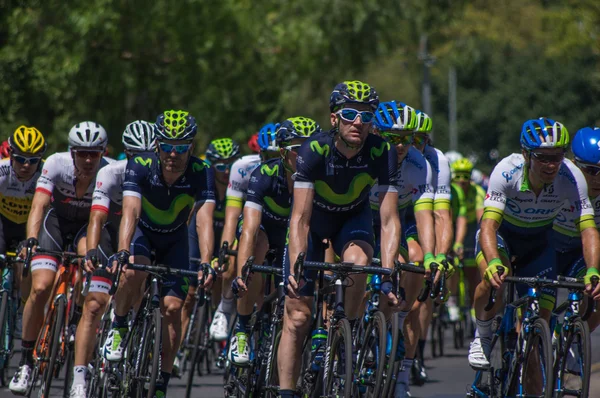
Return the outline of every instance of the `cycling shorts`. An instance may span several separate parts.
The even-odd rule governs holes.
[[[43,218],[41,227],[38,236],[39,247],[43,249],[55,251],[63,251],[70,243],[77,244],[81,238],[86,237],[87,222],[68,220],[58,217],[54,208],[49,208]],[[31,273],[37,270],[46,269],[56,272],[59,260],[54,256],[41,254],[43,255],[34,255],[31,262]]]
[[[556,253],[551,244],[552,230],[542,231],[541,233],[533,235],[524,235],[518,234],[513,231],[503,231],[501,227],[497,233],[498,247],[501,254],[504,253],[508,259],[512,259],[513,275],[523,277],[540,277],[552,279],[556,279]],[[540,303],[541,307],[552,310],[556,300],[556,289],[547,288],[543,288]],[[480,230],[478,230],[476,237],[476,245],[477,261],[483,259],[479,238]],[[516,288],[519,295],[521,297],[527,294],[529,287],[523,284],[517,284]]]
[[[313,207],[308,238],[308,247],[305,260],[310,261],[323,261],[326,248],[325,240],[330,240],[333,246],[334,251],[341,256],[346,245],[353,241],[365,241],[374,248],[373,236],[373,222],[371,209],[369,203],[365,202],[358,210],[350,213],[337,213],[325,212]],[[314,271],[304,271],[305,284],[300,289],[299,293],[303,296],[310,296],[314,295],[316,277],[318,273]],[[288,284],[288,277],[293,273],[291,269],[287,245],[286,245],[284,256],[284,283]]]
[[[189,269],[188,229],[185,225],[168,234],[160,233],[149,231],[138,225],[130,246],[130,251],[133,256],[143,256],[151,259],[152,250],[154,250],[156,264],[163,264],[175,269]],[[171,275],[162,281],[161,293],[161,297],[170,296],[184,300],[187,295],[191,280],[189,277],[179,277]]]
[[[15,223],[11,221],[2,215],[0,215],[0,253],[5,254],[7,250],[15,250],[20,242],[26,239],[26,223],[20,224]]]
[[[109,263],[109,259],[113,254],[117,252],[118,247],[118,232],[119,226],[111,222],[107,222],[102,229],[98,246],[98,250],[100,266],[93,273],[89,289],[89,292],[94,293],[108,293],[114,281],[114,275],[109,273],[105,268],[110,265]]]
[[[265,220],[264,219],[260,226],[260,230],[264,231],[267,236],[269,246],[269,250],[276,250],[276,256],[272,265],[276,267],[283,267],[283,254],[285,250],[286,238],[289,230],[276,223],[271,223]],[[243,226],[243,218],[240,217],[236,231],[236,237],[239,243]]]
[[[381,258],[381,228],[374,225],[374,236],[375,240],[374,257]],[[408,260],[408,246],[404,230],[403,228],[401,232],[399,252],[407,262]]]
[[[557,262],[557,275],[572,277],[580,277],[576,276],[583,271],[581,277],[585,276],[586,268],[585,262],[583,258],[583,250],[581,247],[570,250],[562,251],[556,250]]]

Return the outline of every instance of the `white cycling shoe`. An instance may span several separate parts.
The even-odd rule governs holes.
[[[224,341],[228,338],[229,329],[229,325],[228,316],[222,312],[216,310],[214,317],[209,329],[210,338],[217,342]]]
[[[480,338],[476,337],[472,343],[471,341],[468,357],[469,365],[475,370],[484,370],[489,369],[490,363],[485,353],[485,351]]]
[[[25,395],[28,391],[31,386],[31,382],[32,368],[28,365],[21,365],[18,369],[14,376],[11,380],[9,384],[10,391],[17,395]]]

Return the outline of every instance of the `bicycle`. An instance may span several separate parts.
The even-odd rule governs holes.
[[[557,307],[553,312],[553,319],[557,320],[561,313],[565,313],[559,335],[554,346],[554,373],[556,381],[555,391],[557,398],[568,396],[589,397],[591,365],[591,340],[589,328],[587,323],[580,314],[580,304],[584,297],[583,292],[586,286],[582,284],[580,288],[570,288],[567,300]],[[567,375],[572,374],[567,367],[569,355],[573,355],[580,378],[579,388],[567,387]],[[581,283],[583,279],[559,276],[557,280],[566,282]],[[592,280],[593,288],[597,285],[599,278],[594,276]],[[587,309],[595,311],[595,303]]]
[[[18,291],[14,288],[14,265],[23,263],[14,252],[8,252],[5,254],[0,254],[1,279],[0,286],[0,322],[2,322],[2,327],[0,331],[0,380],[3,387],[8,385],[9,376],[8,371],[13,351],[13,332],[15,328],[16,319],[18,308],[20,302],[19,297],[14,294]]]
[[[519,277],[507,276],[504,281],[507,285],[506,290],[507,304],[503,315],[495,319],[495,332],[491,342],[490,365],[489,369],[477,371],[475,379],[466,396],[475,397],[536,396],[540,397],[551,398],[554,392],[552,343],[550,329],[548,323],[539,316],[541,291],[543,287],[560,288],[571,288],[580,289],[583,284],[532,277]],[[528,387],[526,377],[529,377],[530,366],[537,370],[535,365],[539,365],[542,376],[541,394],[531,391],[527,392]],[[527,295],[512,301],[515,294],[515,286],[518,283],[530,285]],[[486,309],[487,312],[493,308],[496,300],[496,290],[492,288]],[[520,308],[524,313],[520,326],[520,332],[517,332],[517,313]],[[539,364],[531,363],[531,358],[537,359]],[[529,380],[530,384],[535,380]]]
[[[348,398],[352,397],[355,383],[353,368],[353,344],[352,331],[344,310],[344,292],[345,282],[351,280],[350,275],[364,273],[390,276],[393,270],[385,268],[370,266],[358,266],[351,263],[341,263],[337,264],[322,262],[304,261],[305,253],[300,253],[294,265],[295,279],[299,282],[304,270],[313,270],[318,271],[318,286],[316,303],[317,313],[313,321],[313,331],[319,331],[324,330],[323,304],[327,297],[328,308],[332,310],[329,320],[329,329],[325,346],[311,347],[309,358],[301,378],[301,392],[303,396],[317,397],[324,396],[342,396]],[[326,285],[324,271],[331,271],[330,283]],[[381,347],[388,343],[379,341]],[[324,355],[321,360],[322,351]]]

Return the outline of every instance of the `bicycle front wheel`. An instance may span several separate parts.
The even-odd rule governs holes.
[[[43,359],[47,361],[43,375],[43,379],[40,394],[41,398],[48,398],[50,395],[50,390],[55,371],[55,366],[57,366],[57,360],[59,351],[61,344],[61,335],[64,329],[66,309],[66,302],[62,299],[57,300],[52,319],[52,331],[48,338],[50,343],[48,352],[49,356]]]
[[[146,395],[149,398],[153,398],[155,392],[156,382],[160,374],[160,352],[162,336],[162,318],[160,308],[154,308],[152,314],[145,322],[145,328],[142,341],[142,346],[141,351],[138,356],[139,361],[136,367],[137,380],[141,382],[136,390],[137,396],[141,398]]]
[[[569,396],[584,397],[589,397],[591,358],[591,339],[588,324],[579,318],[572,322],[569,330],[566,335],[561,335],[562,347],[557,355],[557,361],[556,365],[558,372],[555,372],[557,397]]]
[[[523,349],[522,355],[517,355],[513,360],[519,361],[520,369],[518,367],[513,376],[513,381],[512,385],[517,387],[516,391],[522,391],[523,396],[535,396],[547,398],[552,398],[554,385],[553,380],[553,364],[552,343],[550,330],[548,324],[545,320],[539,318],[534,321],[529,329],[529,333],[526,344],[522,345]],[[515,383],[515,378],[518,378]]]
[[[353,360],[351,328],[348,320],[344,318],[339,320],[335,328],[335,333],[331,339],[331,345],[328,347],[329,351],[329,360],[326,364],[324,377],[325,395],[328,396],[351,398],[352,394],[353,380],[352,364]]]
[[[205,344],[204,337],[207,332],[207,326],[206,321],[208,317],[206,313],[207,309],[207,303],[198,308],[195,319],[196,325],[193,329],[193,339],[192,348],[189,360],[190,362],[187,376],[185,398],[190,398],[191,392],[193,385],[193,379],[196,368],[201,366],[204,355]]]
[[[365,397],[378,397],[382,389],[384,370],[386,363],[387,333],[387,326],[385,317],[381,311],[377,311],[373,315],[360,339],[361,343],[359,352],[355,379],[359,385]]]

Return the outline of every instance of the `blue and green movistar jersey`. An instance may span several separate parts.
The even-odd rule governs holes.
[[[390,192],[397,193],[398,175],[397,154],[396,150],[380,137],[373,134],[369,134],[362,148],[357,155],[349,159],[340,153],[335,146],[335,135],[330,132],[315,135],[303,143],[298,153],[297,164],[297,171],[294,176],[295,180],[294,188],[306,188],[315,189],[314,205],[324,211],[331,212],[348,212],[357,208],[368,200],[371,188],[377,181],[380,193]]]
[[[457,217],[462,216],[467,217],[467,223],[470,224],[477,223],[477,211],[484,209],[484,202],[486,194],[485,190],[480,186],[472,182],[471,182],[466,194],[458,184],[452,182],[451,191],[452,192],[451,199],[451,205],[453,216],[453,220],[455,221]]]
[[[291,207],[292,196],[289,191],[287,182],[286,173],[281,159],[273,159],[263,163],[255,169],[252,173],[247,191],[247,197],[245,206],[262,211],[262,224],[268,224],[272,223],[283,228],[287,228]]]
[[[185,172],[174,184],[168,185],[164,182],[158,156],[154,153],[149,153],[142,156],[136,156],[128,161],[123,188],[123,196],[134,196],[142,199],[142,212],[140,220],[141,226],[154,232],[167,233],[175,230],[186,224],[190,212],[196,203],[215,202],[215,194],[214,175],[207,163],[195,157],[191,157]]]

